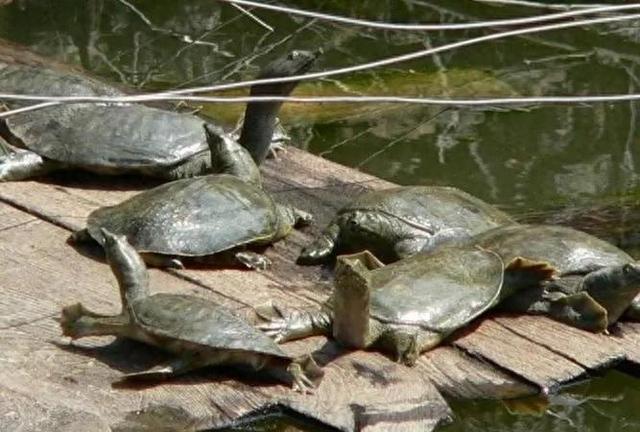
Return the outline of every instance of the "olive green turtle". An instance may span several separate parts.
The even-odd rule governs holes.
[[[304,265],[320,264],[328,261],[338,254],[368,250],[384,262],[389,263],[412,255],[421,251],[434,249],[437,245],[464,240],[477,233],[502,225],[516,223],[510,216],[477,198],[454,187],[406,186],[382,190],[366,192],[338,211],[334,218],[316,240],[302,250],[297,262]]]
[[[211,152],[213,169],[221,174],[176,180],[138,194],[117,205],[97,209],[88,216],[87,228],[73,234],[74,241],[94,240],[102,244],[102,228],[126,237],[150,266],[183,268],[181,257],[190,257],[202,260],[206,257],[215,254],[218,261],[224,263],[231,261],[241,263],[250,268],[265,269],[270,263],[267,257],[246,249],[250,245],[268,245],[285,237],[296,225],[309,223],[313,218],[310,214],[287,205],[278,204],[262,189],[260,171],[247,151],[218,127],[206,124],[205,129]]]
[[[531,289],[521,291],[501,304],[500,309],[520,312],[545,314],[573,326],[597,332],[603,332],[624,314],[629,318],[638,320],[640,301],[636,298],[640,290],[640,266],[627,254],[615,246],[588,234],[568,227],[549,225],[514,225],[492,229],[476,236],[471,240],[475,245],[493,250],[507,260],[517,256],[532,260],[546,261],[558,270],[558,278]]]
[[[176,112],[138,104],[96,104],[79,103],[57,105],[14,115],[0,122],[0,134],[11,146],[3,146],[11,150],[9,155],[0,156],[0,182],[26,179],[58,170],[81,169],[108,175],[135,174],[171,180],[208,174],[211,157],[202,126],[206,121],[196,115]],[[0,57],[0,86],[5,92],[29,94],[46,94],[54,96],[125,96],[122,92],[108,85],[78,74],[19,63],[6,63]],[[251,151],[267,151],[277,124],[277,114],[282,101],[248,103],[240,140]],[[308,71],[318,54],[305,51],[293,51],[283,58],[279,58],[265,67],[257,78],[263,79],[295,76]],[[286,96],[298,85],[296,80],[257,86],[252,91],[271,96]],[[10,108],[18,108],[20,104],[10,103]]]
[[[224,307],[195,296],[171,294],[150,294],[148,272],[140,256],[128,243],[124,237],[116,236],[106,230],[102,230],[106,254],[112,270],[119,284],[123,308],[119,315],[111,316],[99,314],[86,309],[80,303],[63,308],[60,321],[63,334],[74,339],[89,336],[112,335],[129,338],[161,348],[176,355],[176,359],[150,370],[126,376],[136,378],[163,378],[185,373],[203,367],[228,364],[249,366],[256,370],[266,370],[288,382],[292,381],[294,389],[303,392],[311,391],[313,384],[312,379],[322,378],[322,372],[310,355],[293,358],[282,351],[274,341]]]
[[[267,321],[257,326],[280,342],[319,334],[332,335],[339,343],[358,349],[376,347],[395,356],[397,360],[409,365],[414,364],[419,354],[436,346],[445,338],[520,289],[537,284],[552,277],[554,269],[543,262],[535,262],[517,258],[506,261],[492,251],[472,246],[452,246],[439,249],[431,254],[418,254],[385,266],[367,251],[351,255],[340,255],[337,260],[334,292],[329,301],[320,308],[287,311],[273,304],[259,308],[258,314]]]

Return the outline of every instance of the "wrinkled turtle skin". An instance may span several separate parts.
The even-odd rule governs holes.
[[[328,262],[338,254],[368,250],[384,262],[390,263],[423,251],[434,249],[437,245],[464,240],[478,233],[498,226],[515,223],[510,216],[477,198],[458,189],[450,187],[405,186],[383,190],[366,192],[338,211],[336,216],[313,243],[303,249],[297,262],[304,265],[313,265]]]
[[[515,225],[497,228],[480,234],[472,240],[476,245],[496,251],[507,260],[515,256],[519,256],[532,260],[546,261],[558,270],[559,278],[536,289],[522,291],[501,304],[501,308],[513,311],[547,314],[570,325],[593,331],[604,331],[624,314],[624,318],[637,319],[639,302],[636,297],[640,291],[640,266],[627,254],[615,246],[586,233],[566,227],[550,225]]]
[[[138,104],[101,105],[97,104],[63,104],[11,116],[2,123],[0,134],[13,146],[13,154],[0,158],[0,181],[20,180],[63,169],[82,169],[103,174],[138,174],[171,180],[209,173],[211,157],[202,128],[204,120],[194,115],[164,110]],[[31,94],[48,94],[56,96],[122,96],[121,92],[101,82],[76,74],[18,63],[13,64],[0,61],[0,86],[5,92]],[[258,146],[268,149],[277,123],[277,113],[282,102],[249,104],[243,131],[251,131],[250,135],[239,138],[249,147]],[[296,75],[308,71],[317,54],[304,51],[295,51],[265,66],[258,78],[270,78]],[[269,86],[270,95],[287,96],[296,85],[296,81]],[[9,103],[10,108],[19,107],[18,103]]]
[[[421,353],[434,347],[454,331],[462,327],[517,291],[550,278],[555,270],[545,263],[529,261],[516,258],[507,263],[496,253],[473,246],[452,246],[439,249],[431,254],[418,254],[386,266],[367,251],[351,255],[339,256],[337,262],[334,295],[323,308],[288,311],[272,305],[261,308],[257,311],[267,322],[258,326],[278,341],[285,341],[318,334],[331,335],[339,342],[349,347],[360,349],[375,347],[391,354],[404,364],[413,365]]]
[[[89,336],[113,335],[130,338],[155,346],[175,354],[176,358],[168,363],[143,372],[128,375],[127,378],[150,379],[166,378],[206,366],[229,364],[249,366],[256,370],[264,369],[272,371],[288,382],[292,382],[294,389],[303,392],[310,392],[314,385],[312,379],[322,377],[322,372],[309,355],[293,358],[282,351],[271,339],[225,308],[209,301],[195,296],[171,294],[150,294],[147,270],[139,254],[124,239],[103,229],[104,246],[110,266],[119,283],[122,302],[122,312],[115,316],[102,315],[86,309],[80,303],[63,308],[60,321],[63,334],[74,339]]]
[[[289,206],[278,204],[262,189],[259,171],[248,152],[220,129],[206,125],[212,155],[216,155],[211,165],[222,174],[217,174],[173,181],[140,193],[114,206],[99,208],[89,215],[86,229],[73,235],[77,241],[92,239],[102,244],[101,229],[105,228],[119,235],[124,235],[137,251],[142,253],[147,264],[156,266],[183,267],[179,257],[203,257],[227,251],[226,257],[252,268],[265,269],[270,263],[265,256],[243,249],[249,245],[267,245],[285,237],[296,225],[310,223],[311,215]],[[225,264],[224,255],[217,258]]]

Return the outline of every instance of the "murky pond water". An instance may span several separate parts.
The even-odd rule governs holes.
[[[639,149],[638,103],[507,107],[465,109],[385,104],[335,105],[286,105],[283,116],[296,145],[327,158],[402,184],[451,184],[516,213],[538,220],[547,218],[549,209],[556,209],[555,220],[583,224],[632,250],[636,242]],[[482,35],[500,29],[424,33],[371,30],[256,10],[257,15],[274,29],[272,33],[231,6],[211,0],[139,0],[16,0],[0,9],[0,36],[28,45],[38,52],[81,66],[108,79],[143,89],[169,89],[251,78],[261,64],[293,48],[325,50],[317,69],[347,66]],[[579,95],[640,92],[640,32],[637,21],[618,24],[543,33],[480,44],[385,68],[301,84],[298,95],[388,95],[466,97],[533,95]],[[499,402],[454,402],[458,420],[446,431],[570,431],[632,431],[640,428],[640,384],[617,372],[571,389],[553,400],[542,416],[521,415]],[[548,9],[500,6],[469,0],[363,0],[356,2],[341,0],[290,0],[283,3],[316,10],[385,21],[448,22],[504,18],[552,12]],[[202,111],[232,124],[243,107],[205,106]],[[245,430],[288,431],[306,427],[269,420]]]

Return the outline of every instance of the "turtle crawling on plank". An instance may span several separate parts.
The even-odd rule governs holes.
[[[267,336],[221,306],[201,298],[193,296],[170,294],[149,294],[148,272],[139,254],[129,245],[124,237],[116,236],[103,228],[104,246],[110,266],[119,283],[122,302],[122,312],[115,316],[102,315],[85,309],[80,303],[63,308],[60,322],[64,335],[75,339],[88,336],[112,335],[130,338],[159,347],[176,355],[176,359],[162,366],[127,376],[134,378],[164,378],[185,373],[198,368],[216,365],[231,364],[249,366],[256,370],[266,369],[288,381],[292,381],[294,390],[306,393],[314,387],[313,380],[321,378],[323,374],[310,355],[293,358],[285,353]]]
[[[258,326],[277,341],[286,341],[319,334],[331,335],[339,342],[347,346],[360,349],[375,347],[392,354],[398,361],[413,366],[420,353],[435,347],[445,338],[520,289],[537,284],[552,277],[554,269],[545,263],[517,258],[506,261],[497,253],[473,246],[443,247],[432,254],[418,254],[392,264],[385,266],[367,251],[351,255],[340,255],[337,260],[334,292],[330,300],[321,308],[287,311],[271,304],[257,311],[266,322]]]
[[[485,202],[457,188],[432,186],[403,186],[382,190],[366,192],[338,211],[335,217],[315,241],[302,250],[297,262],[304,265],[314,265],[328,262],[337,255],[343,253],[351,253],[367,250],[387,264],[426,250],[434,250],[437,246],[447,243],[461,242],[478,233],[495,227],[516,223],[510,216]]]
[[[0,122],[0,135],[9,142],[10,155],[0,155],[0,182],[22,180],[59,170],[81,169],[102,174],[116,175],[133,174],[171,180],[202,175],[209,172],[211,158],[202,127],[204,120],[194,115],[174,112],[136,104],[103,105],[82,103],[74,103],[51,106],[11,116]],[[122,97],[122,92],[106,84],[82,75],[30,65],[5,63],[0,60],[0,87],[7,93],[40,94],[87,97],[100,96]],[[277,115],[282,101],[248,103],[240,140],[251,153],[267,153],[277,125]],[[273,61],[262,70],[258,79],[289,77],[305,73],[311,67],[319,52],[293,51],[286,56]],[[297,85],[296,81],[254,86],[252,93],[271,96],[287,96]],[[22,104],[13,102],[9,108],[20,108]]]
[[[223,263],[239,263],[249,268],[264,269],[271,263],[266,256],[247,250],[245,246],[270,244],[287,236],[295,226],[307,224],[313,219],[310,214],[290,206],[276,203],[269,194],[262,189],[259,169],[247,151],[219,128],[205,124],[206,134],[211,150],[213,169],[220,174],[177,180],[140,193],[117,205],[97,209],[89,215],[86,229],[74,233],[73,238],[77,241],[92,240],[103,243],[101,228],[126,236],[128,240],[142,255],[147,264],[162,267],[183,268],[182,257],[189,257],[201,260],[215,254],[214,258]]]
[[[616,246],[583,232],[567,227],[552,225],[514,225],[491,229],[472,238],[475,245],[495,251],[507,260],[519,256],[532,260],[546,261],[558,270],[558,279],[522,291],[506,300],[499,307],[504,310],[546,315],[570,325],[595,332],[604,332],[621,317],[638,320],[640,315],[640,265],[630,256]]]

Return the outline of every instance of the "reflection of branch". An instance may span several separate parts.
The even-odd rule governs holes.
[[[239,5],[234,3],[231,4],[231,5],[255,21],[260,25],[269,31],[272,32],[274,31],[274,28],[266,23],[248,10],[247,10]]]
[[[117,0],[134,13],[153,31],[174,37],[183,42],[191,44],[209,46],[214,47],[215,50],[218,50],[218,44],[216,43],[204,41],[197,39],[195,39],[190,35],[159,27],[155,25],[137,8],[126,0]]]

